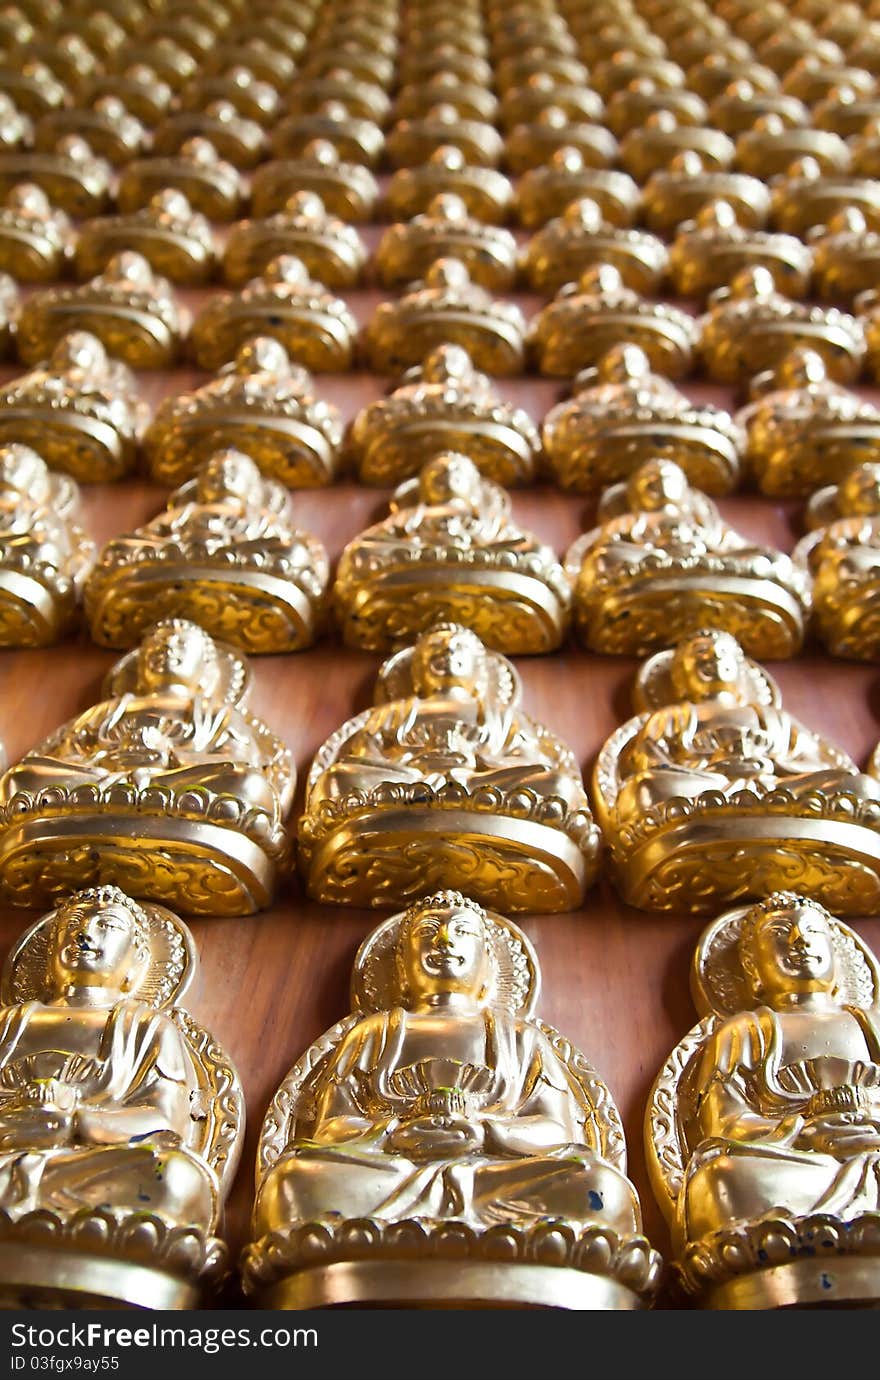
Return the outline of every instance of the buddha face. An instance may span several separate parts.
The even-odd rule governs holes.
[[[208,460],[200,472],[197,482],[197,497],[201,503],[211,503],[231,498],[237,499],[244,505],[258,490],[260,483],[260,472],[254,462],[243,453],[229,449],[217,453]]]
[[[678,646],[675,654],[672,670],[673,686],[682,698],[698,701],[723,695],[739,698],[743,673],[743,655],[739,644],[731,634],[720,632],[699,633]]]
[[[75,898],[60,910],[56,920],[48,968],[48,986],[55,992],[81,987],[102,988],[120,993],[131,988],[144,964],[146,946],[133,912],[119,899],[79,901]]]
[[[743,966],[760,997],[772,1004],[773,998],[788,994],[832,991],[836,978],[836,957],[828,916],[822,908],[807,900],[794,898],[764,912],[747,934],[742,956]]]
[[[477,998],[484,993],[490,973],[488,938],[481,914],[468,906],[428,904],[410,919],[401,935],[399,956],[402,974],[410,1001],[446,994],[455,994]]]
[[[203,630],[196,625],[182,620],[175,620],[170,623],[159,625],[147,634],[138,653],[137,678],[139,690],[146,693],[182,686],[188,690],[207,689],[204,683],[208,670],[214,666],[213,648]]]
[[[484,647],[476,635],[465,629],[438,629],[422,637],[415,649],[412,668],[412,679],[416,694],[425,697],[458,689],[467,691],[469,695],[485,690],[487,678]]]
[[[466,455],[452,454],[438,457],[424,467],[418,480],[422,499],[429,504],[443,504],[458,500],[473,505],[479,502],[480,484],[479,470]]]

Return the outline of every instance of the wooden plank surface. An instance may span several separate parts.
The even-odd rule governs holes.
[[[537,947],[544,975],[539,1013],[579,1045],[607,1080],[620,1106],[627,1133],[631,1174],[641,1196],[647,1230],[657,1248],[668,1252],[668,1236],[649,1190],[642,1147],[642,1118],[649,1087],[662,1061],[694,1019],[687,986],[688,963],[702,922],[684,915],[656,916],[625,908],[605,880],[589,894],[584,910],[565,915],[528,918],[522,924]],[[240,1071],[247,1097],[248,1131],[242,1164],[227,1213],[227,1234],[235,1252],[247,1237],[256,1143],[265,1107],[287,1069],[314,1038],[348,1011],[349,968],[360,940],[381,914],[310,904],[292,879],[273,908],[253,918],[193,921],[202,963],[201,980],[188,1002],[194,1014],[228,1049]],[[369,704],[379,658],[346,650],[330,637],[307,653],[255,660],[251,706],[291,745],[301,779],[292,817],[300,813],[304,775],[317,747],[346,717]],[[604,739],[630,711],[629,690],[637,662],[585,654],[571,646],[550,657],[519,661],[527,711],[570,742],[587,776]],[[102,676],[114,658],[81,635],[53,649],[0,654],[0,736],[12,762],[58,725],[98,698]],[[813,649],[796,661],[773,666],[789,710],[845,748],[862,764],[880,736],[880,669],[830,660]],[[327,490],[300,492],[294,498],[299,524],[323,538],[334,561],[346,541],[385,512],[385,494],[346,482]],[[99,541],[129,529],[160,509],[166,492],[138,478],[122,484],[84,489],[86,525]],[[514,494],[514,515],[560,551],[591,522],[594,504],[540,487]],[[798,534],[796,506],[775,505],[752,494],[721,500],[721,510],[741,531],[789,550]],[[318,393],[342,405],[347,416],[383,390],[384,381],[360,375],[318,379]],[[535,380],[507,380],[500,391],[526,406],[538,420],[562,392],[558,385]],[[140,376],[139,388],[150,401],[192,386],[202,378],[182,370],[175,374]],[[0,947],[4,953],[32,917],[28,911],[0,909]],[[880,919],[857,924],[867,941],[880,948]],[[351,298],[363,320],[378,298],[364,292]],[[688,391],[732,404],[732,398],[699,385]],[[243,1304],[233,1287],[225,1300],[234,1308]]]

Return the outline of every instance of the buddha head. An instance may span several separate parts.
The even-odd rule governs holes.
[[[675,462],[663,459],[653,459],[639,466],[628,479],[626,487],[627,506],[633,512],[679,512],[686,505],[691,492],[687,477],[682,468]]]
[[[209,504],[231,500],[237,501],[243,509],[259,494],[262,484],[259,468],[249,456],[230,447],[214,453],[200,468],[196,481],[196,495],[198,503]]]
[[[428,505],[443,505],[456,503],[479,510],[481,497],[481,480],[479,471],[471,459],[463,454],[453,452],[437,456],[425,464],[419,475],[419,491],[421,500]]]
[[[17,507],[24,495],[34,505],[47,503],[51,493],[51,482],[48,468],[38,453],[27,446],[16,443],[0,447],[0,508]]]
[[[830,914],[819,902],[788,892],[776,892],[749,909],[742,921],[739,940],[739,959],[755,1000],[773,1006],[810,993],[831,993],[836,985],[837,969]]]
[[[197,691],[208,697],[216,689],[220,675],[217,649],[212,639],[199,625],[184,619],[169,618],[158,623],[145,634],[137,654],[137,692],[144,694],[172,691],[182,692],[189,698]]]
[[[416,644],[413,655],[411,672],[413,687],[417,696],[424,698],[439,695],[457,694],[467,698],[484,697],[488,690],[489,677],[485,647],[477,634],[459,624],[440,624],[422,635]]]
[[[874,516],[880,513],[880,464],[867,462],[853,468],[844,478],[838,487],[837,502],[838,511],[845,516]]]
[[[485,910],[457,891],[441,891],[421,899],[405,912],[400,926],[396,954],[399,981],[404,1004],[409,1007],[423,1003],[430,1004],[452,997],[484,1003],[495,984],[496,962],[487,927]]]
[[[74,331],[61,338],[55,347],[49,360],[51,371],[61,373],[76,371],[77,376],[98,378],[108,367],[108,356],[103,344],[99,338],[86,331]]]
[[[109,1005],[122,994],[137,989],[150,959],[149,921],[143,908],[117,887],[106,885],[77,892],[66,900],[56,912],[49,944],[46,978],[47,992],[52,995],[72,995],[83,989],[100,989]]]
[[[682,640],[675,649],[670,671],[673,690],[678,700],[696,702],[712,699],[725,703],[741,703],[749,696],[746,689],[747,667],[745,655],[737,639],[730,633],[713,629],[703,629]]]

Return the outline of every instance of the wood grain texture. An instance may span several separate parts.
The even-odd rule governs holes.
[[[642,1146],[642,1117],[651,1082],[670,1049],[694,1021],[687,983],[689,962],[702,922],[684,915],[654,916],[623,907],[604,879],[579,913],[526,919],[522,924],[535,944],[544,970],[539,1013],[579,1045],[605,1077],[621,1108],[628,1138],[631,1174],[641,1195],[647,1231],[658,1248],[668,1252],[668,1237],[649,1190]],[[249,1134],[227,1217],[227,1234],[235,1251],[247,1237],[256,1142],[265,1107],[286,1071],[312,1040],[348,1011],[348,972],[358,944],[379,914],[309,904],[293,879],[271,909],[253,918],[193,921],[202,963],[200,982],[188,1002],[196,1018],[221,1040],[240,1070],[247,1096]],[[316,748],[346,717],[369,704],[379,658],[346,650],[330,638],[306,653],[255,660],[251,706],[291,745],[301,778],[293,815],[301,811],[302,782]],[[572,744],[587,776],[605,738],[629,712],[634,661],[593,656],[570,646],[551,657],[519,661],[527,710]],[[62,722],[95,700],[114,654],[96,648],[82,635],[50,650],[0,653],[0,736],[12,762]],[[840,744],[862,764],[880,736],[880,670],[834,661],[811,649],[799,660],[774,666],[787,709]],[[334,561],[347,540],[384,513],[387,495],[346,482],[327,490],[299,492],[294,499],[298,522],[324,540]],[[165,491],[138,478],[122,484],[84,490],[86,525],[99,541],[132,528],[162,507]],[[594,504],[543,487],[514,494],[514,515],[560,551],[592,521]],[[796,509],[747,494],[721,501],[721,510],[742,532],[790,550],[797,535]],[[347,417],[383,390],[382,380],[357,375],[318,379],[318,393],[342,406]],[[563,393],[558,385],[536,380],[507,381],[499,389],[540,417]],[[138,386],[154,406],[163,395],[195,386],[200,377],[181,370],[175,375],[141,376]],[[0,909],[0,945],[4,953],[33,916],[23,910]],[[869,943],[880,950],[880,919],[857,925]],[[350,298],[363,320],[378,296],[363,292]],[[734,405],[720,390],[696,386],[693,394]],[[232,1308],[242,1304],[233,1287],[225,1300]]]

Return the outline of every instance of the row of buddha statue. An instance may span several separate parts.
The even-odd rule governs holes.
[[[330,904],[403,905],[425,887],[455,883],[483,903],[511,911],[548,912],[577,908],[599,873],[604,839],[610,873],[623,899],[636,907],[697,913],[795,881],[842,914],[880,913],[880,753],[860,772],[848,754],[784,710],[776,683],[729,632],[703,627],[647,659],[636,679],[633,716],[611,735],[597,756],[591,802],[569,745],[522,709],[520,679],[512,664],[461,623],[437,623],[382,663],[371,708],[354,715],[319,746],[307,775],[303,811],[295,830],[299,868],[310,896]],[[49,735],[0,775],[0,898],[15,905],[43,905],[76,879],[124,886],[131,894],[204,916],[252,913],[270,904],[293,859],[294,833],[287,823],[296,783],[290,747],[244,705],[251,675],[241,652],[179,616],[157,622],[106,674],[103,698]]]
[[[772,271],[764,265],[740,268],[729,285],[711,292],[709,311],[700,319],[667,302],[652,301],[626,285],[616,264],[602,261],[585,269],[577,282],[567,282],[528,325],[519,307],[479,286],[461,258],[433,259],[424,276],[397,299],[381,302],[362,331],[347,303],[311,277],[301,258],[281,253],[237,292],[220,293],[209,299],[193,321],[176,300],[168,280],[156,276],[143,254],[125,249],[111,257],[102,272],[82,285],[41,288],[20,305],[12,278],[0,276],[2,343],[25,363],[39,364],[73,327],[96,334],[110,353],[137,370],[174,368],[186,352],[198,367],[213,372],[229,362],[248,339],[261,334],[278,339],[294,362],[321,373],[347,371],[360,358],[375,371],[395,373],[421,363],[428,352],[447,343],[467,348],[477,369],[500,376],[521,374],[531,363],[543,376],[569,378],[594,365],[615,345],[639,345],[656,371],[676,380],[698,371],[722,383],[745,384],[756,372],[776,366],[787,352],[802,346],[820,354],[831,379],[850,383],[866,371],[876,378],[880,359],[880,310],[869,293],[858,296],[860,314],[796,301],[778,291]]]
[[[282,1309],[364,1305],[636,1309],[652,1304],[664,1279],[664,1260],[643,1234],[639,1197],[626,1172],[626,1147],[619,1112],[603,1077],[573,1043],[536,1014],[541,968],[531,941],[510,919],[449,887],[418,897],[366,936],[353,963],[350,1013],[315,1041],[285,1075],[265,1114],[259,1137],[250,1239],[241,1257],[241,1282],[255,1306]],[[229,1271],[221,1213],[239,1163],[244,1127],[242,1087],[230,1056],[180,1005],[195,973],[198,953],[189,930],[171,911],[106,884],[65,894],[11,947],[0,981],[0,1295],[3,1305],[186,1308],[210,1297]],[[691,977],[699,1021],[670,1054],[649,1094],[645,1123],[651,1183],[670,1226],[674,1284],[706,1308],[877,1305],[880,1262],[880,966],[862,938],[808,894],[781,891],[721,913],[697,942]]]

